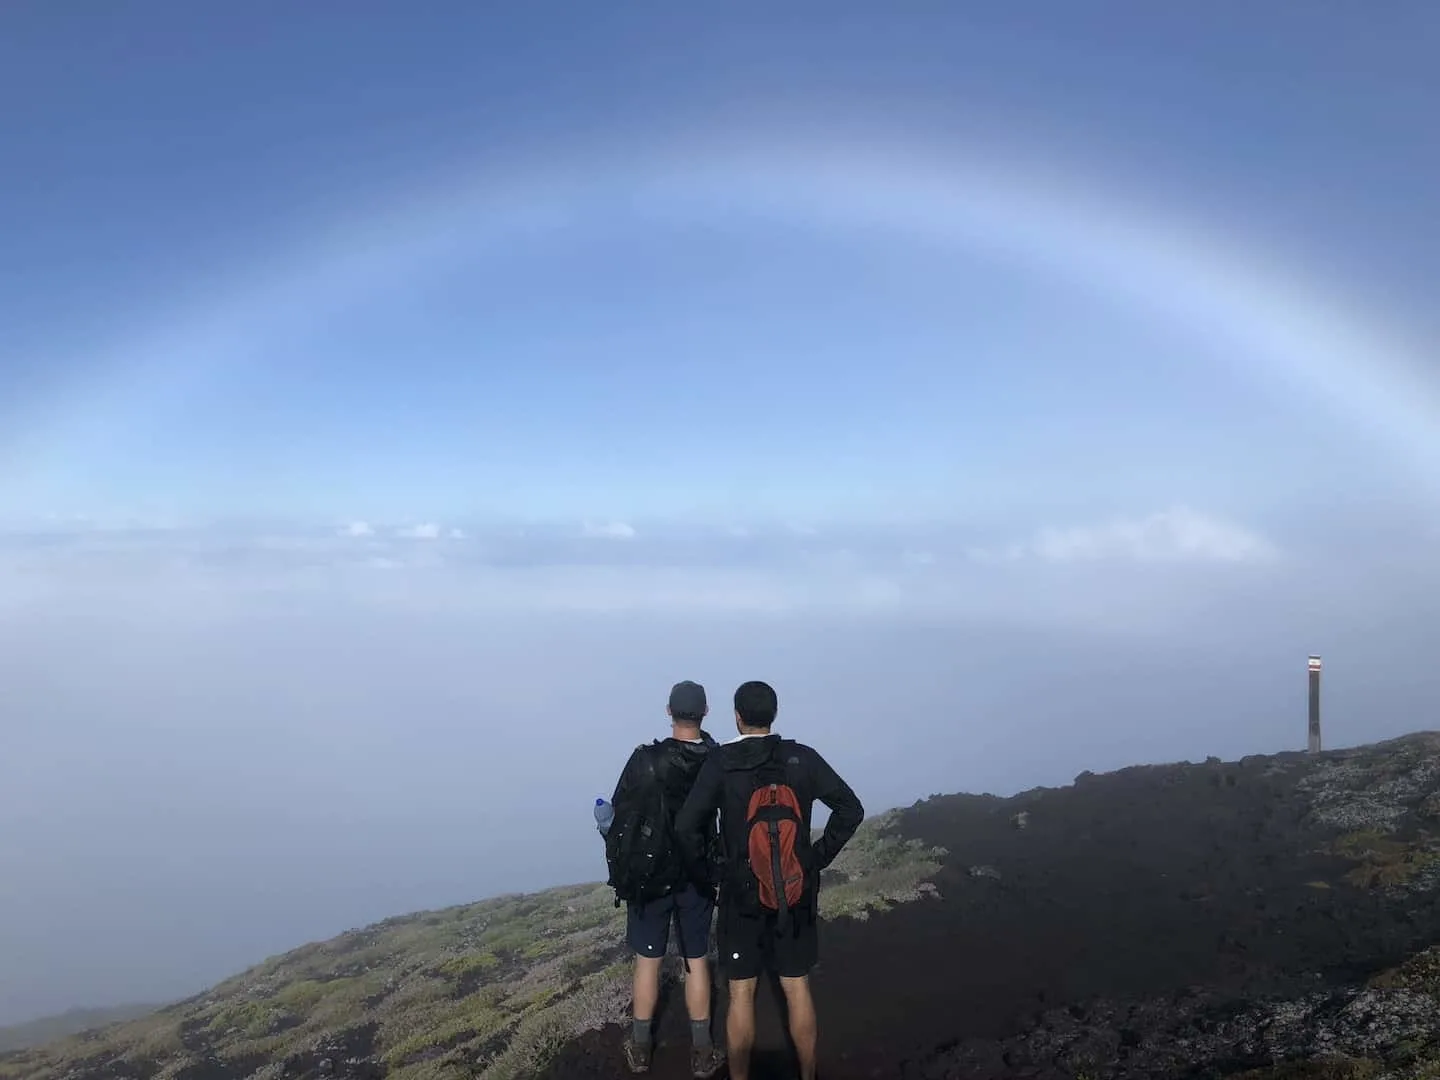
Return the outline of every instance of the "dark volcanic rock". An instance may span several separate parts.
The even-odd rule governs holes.
[[[319,1041],[306,1052],[286,1059],[279,1074],[285,1080],[381,1080],[387,1073],[386,1068],[375,1059],[375,1041],[377,1024],[365,1024]]]
[[[1431,994],[1410,990],[1353,990],[1319,992],[1302,998],[1244,1004],[1206,993],[1134,1002],[1093,1001],[1083,1008],[1057,1009],[1042,1015],[1027,1031],[1003,1040],[975,1040],[942,1048],[902,1069],[904,1080],[978,1080],[999,1075],[1127,1080],[1163,1076],[1200,1080],[1274,1068],[1280,1063],[1304,1062],[1314,1065],[1362,1062],[1377,1068],[1382,1059],[1391,1058],[1395,1072],[1427,1056],[1440,1041],[1440,1013]]]

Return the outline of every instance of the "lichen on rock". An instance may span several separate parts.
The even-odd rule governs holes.
[[[1310,797],[1313,820],[1321,825],[1341,830],[1363,830],[1396,831],[1406,819],[1418,817],[1420,809],[1440,794],[1440,737],[1427,733],[1341,753],[1316,763],[1311,772],[1297,783],[1297,789]]]

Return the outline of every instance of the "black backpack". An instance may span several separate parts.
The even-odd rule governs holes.
[[[642,903],[668,895],[683,879],[680,857],[673,833],[673,810],[670,806],[657,765],[658,743],[638,747],[647,768],[647,779],[614,808],[615,818],[605,838],[606,858],[609,871],[608,885],[615,890],[615,907],[623,902]]]

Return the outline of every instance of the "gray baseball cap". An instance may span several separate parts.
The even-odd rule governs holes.
[[[692,716],[698,719],[704,716],[707,708],[706,694],[702,685],[686,679],[674,685],[670,692],[668,705],[672,716]]]

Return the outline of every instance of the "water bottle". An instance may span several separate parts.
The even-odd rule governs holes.
[[[595,799],[594,814],[597,829],[602,836],[607,834],[615,816],[613,807],[604,797]]]

